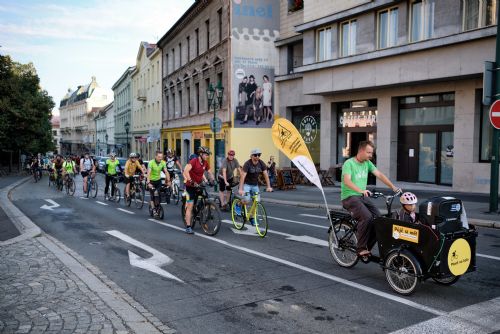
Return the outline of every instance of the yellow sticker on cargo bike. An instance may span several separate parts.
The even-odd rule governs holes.
[[[419,230],[403,226],[397,225],[393,225],[392,234],[393,238],[399,240],[403,240],[408,241],[414,243],[418,243],[419,241]]]
[[[463,275],[467,270],[471,262],[471,249],[469,244],[464,238],[459,238],[452,243],[448,252],[448,266],[450,271],[453,275],[458,276]]]

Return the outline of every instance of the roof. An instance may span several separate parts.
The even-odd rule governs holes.
[[[113,90],[114,90],[135,70],[135,66],[131,66],[127,68],[117,81],[113,84],[112,89]]]
[[[162,43],[166,43],[169,38],[177,29],[184,21],[194,10],[199,4],[206,3],[205,1],[197,0],[195,0],[195,1],[188,9],[165,34],[157,43],[157,44],[160,48],[163,47]]]
[[[79,101],[84,100],[90,97],[95,89],[99,86],[96,81],[96,77],[92,75],[92,80],[89,84],[82,86],[78,86],[75,91],[71,92],[70,88],[67,93],[60,103],[60,107],[62,107]]]

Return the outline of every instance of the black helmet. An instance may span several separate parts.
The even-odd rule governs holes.
[[[197,151],[198,155],[199,155],[203,153],[210,155],[211,153],[209,148],[204,146],[200,146]]]

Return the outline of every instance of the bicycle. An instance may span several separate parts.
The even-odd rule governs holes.
[[[42,175],[42,169],[39,167],[34,167],[33,166],[32,171],[34,178],[35,183],[37,183],[40,179],[41,181]]]
[[[251,195],[252,203],[250,209],[247,209],[247,205],[243,203],[242,197],[238,196],[233,200],[231,207],[231,213],[233,225],[237,230],[241,230],[245,224],[253,219],[253,224],[255,227],[258,235],[262,238],[266,236],[268,229],[267,214],[265,208],[262,203],[258,200],[259,194],[258,192]],[[249,193],[245,193],[245,196],[250,194]]]
[[[55,185],[55,181],[56,181],[54,177],[53,172],[54,172],[52,168],[48,168],[48,186],[51,187],[53,185]]]
[[[96,198],[98,193],[98,185],[95,179],[95,176],[93,176],[93,173],[89,172],[88,176],[87,177],[87,187],[86,198],[87,196],[87,199],[92,191],[93,196],[91,197]]]
[[[55,183],[54,181],[57,190],[62,191],[64,186],[62,176],[62,170],[57,170],[57,174],[56,176]]]
[[[160,187],[159,188],[155,188],[152,199],[149,203],[149,212],[151,217],[156,218],[163,219],[164,217],[164,212],[163,208],[161,204],[161,193],[166,191],[167,186],[162,183]],[[153,202],[153,206],[151,206],[151,201]]]
[[[194,185],[197,189],[197,193],[194,200],[191,218],[191,228],[194,228],[197,222],[201,226],[203,230],[207,235],[214,236],[217,234],[220,229],[221,223],[221,216],[219,208],[212,198],[209,197],[205,183],[200,185]],[[181,212],[184,226],[187,227],[185,216],[186,212],[186,192],[184,192],[182,196],[182,203]]]
[[[121,194],[120,190],[117,185],[120,181],[120,176],[115,176],[117,175],[111,177],[111,188],[110,190],[112,195],[109,197],[107,198],[117,203],[119,203],[120,202]]]
[[[234,182],[230,184],[229,196],[228,197],[227,205],[228,205],[230,209],[232,205],[233,200],[234,201],[236,194],[234,190],[234,188],[238,186],[239,184],[239,182]],[[217,194],[215,197],[214,195],[214,200],[218,205],[221,210],[222,212],[223,210],[223,208],[221,204],[220,198]],[[228,209],[224,211],[229,211],[229,209]]]
[[[130,207],[132,200],[133,199],[137,208],[141,210],[144,204],[145,190],[143,189],[142,184],[140,180],[140,175],[134,175],[133,180],[130,184],[129,195],[125,195],[124,200],[126,205]]]
[[[68,173],[64,182],[65,187],[66,189],[66,193],[69,195],[73,196],[75,192],[76,188],[75,182],[72,176],[72,174]]]
[[[173,203],[172,202],[176,205],[178,204],[181,196],[180,187],[180,176],[179,178],[180,171],[175,170],[174,173],[174,177],[172,181],[171,190],[171,197],[173,199],[169,202]]]

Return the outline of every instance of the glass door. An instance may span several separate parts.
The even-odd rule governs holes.
[[[442,132],[441,134],[440,157],[441,157],[440,166],[440,184],[447,184],[451,185],[453,178],[453,168],[454,146],[454,132]]]
[[[419,133],[419,154],[418,171],[419,169],[418,180],[419,182],[434,183],[436,182],[436,149],[437,135],[434,131],[433,133]]]

